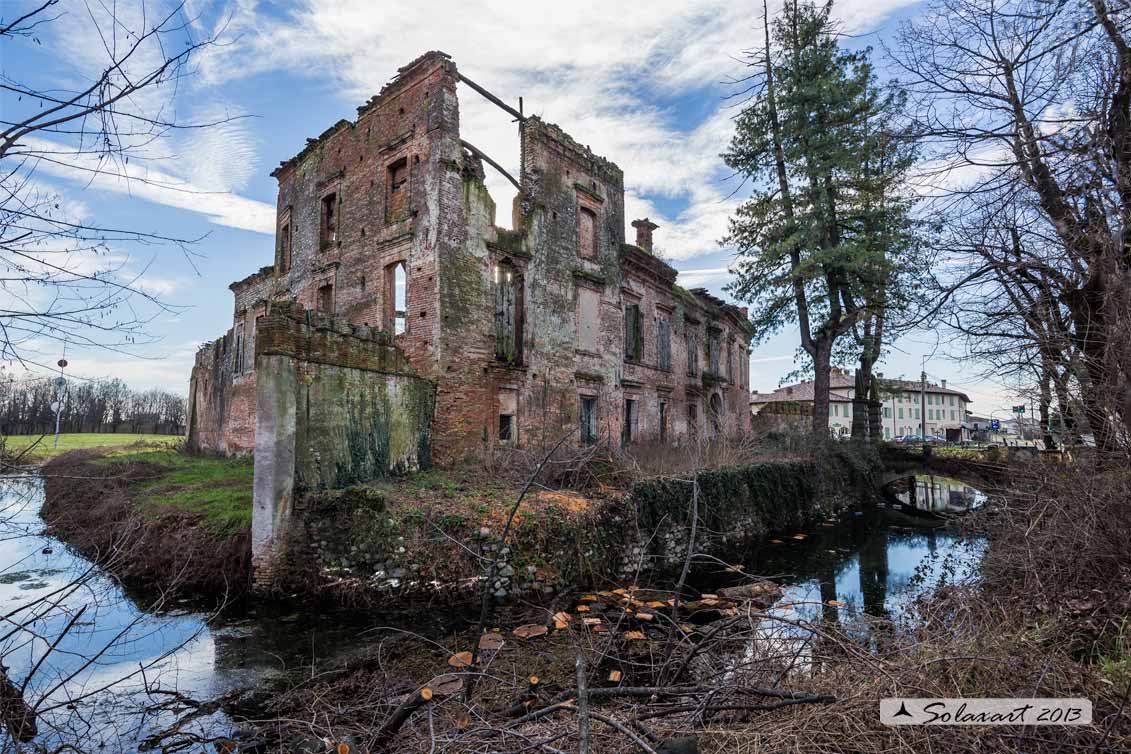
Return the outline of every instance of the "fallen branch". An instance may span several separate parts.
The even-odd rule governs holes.
[[[428,687],[424,687],[412,695],[398,706],[378,731],[373,743],[374,749],[384,749],[414,712],[421,707],[430,703],[433,697],[433,691]]]

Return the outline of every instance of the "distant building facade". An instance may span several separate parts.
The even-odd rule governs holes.
[[[888,440],[907,435],[924,435],[945,437],[949,439],[970,439],[966,419],[971,401],[965,393],[947,387],[945,379],[941,384],[928,383],[926,387],[926,416],[923,415],[921,383],[913,381],[880,378],[880,395],[883,406],[882,413],[883,438]],[[814,401],[814,383],[810,380],[781,387],[770,393],[751,392],[750,401],[752,415],[757,415],[766,410],[783,415],[791,414],[811,415]],[[834,368],[830,375],[829,432],[837,437],[851,434],[856,378],[843,369]]]

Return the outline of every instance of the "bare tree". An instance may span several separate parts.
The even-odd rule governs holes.
[[[148,340],[146,325],[169,306],[143,285],[144,266],[137,270],[117,246],[170,246],[190,257],[192,240],[148,231],[102,225],[70,210],[71,202],[43,183],[42,174],[53,173],[94,184],[101,182],[144,183],[156,181],[140,168],[164,138],[179,130],[203,128],[215,124],[179,122],[174,105],[181,81],[192,73],[191,63],[203,50],[217,44],[216,36],[199,37],[182,4],[152,18],[143,2],[135,14],[125,14],[120,4],[36,0],[33,4],[5,3],[0,20],[0,41],[5,55],[13,55],[20,47],[41,44],[40,36],[70,13],[101,41],[102,60],[77,73],[78,87],[65,82],[0,77],[0,285],[5,303],[0,304],[0,358],[23,360],[29,357],[29,343],[50,341],[121,350]]]
[[[1103,0],[1074,4],[1036,0],[940,0],[922,19],[905,27],[894,56],[904,70],[906,83],[918,96],[919,129],[937,148],[937,177],[946,179],[940,207],[962,231],[948,240],[957,272],[942,284],[944,294],[992,289],[997,295],[981,296],[983,323],[997,328],[1011,317],[1033,352],[1049,363],[1032,371],[1034,385],[1056,381],[1056,372],[1067,367],[1098,447],[1107,452],[1126,446],[1131,428],[1131,41],[1131,9],[1124,3],[1113,9]],[[1015,333],[992,329],[1007,343]],[[963,308],[979,299],[968,295]],[[985,230],[986,242],[976,240]]]

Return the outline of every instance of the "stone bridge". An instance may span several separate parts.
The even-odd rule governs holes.
[[[988,458],[986,454],[975,451],[976,455],[965,457],[938,453],[929,447],[925,453],[923,447],[905,447],[885,445],[879,449],[884,470],[876,477],[878,486],[882,487],[893,481],[917,473],[931,473],[960,479],[984,490],[992,488],[1002,482],[1006,466],[999,461]]]

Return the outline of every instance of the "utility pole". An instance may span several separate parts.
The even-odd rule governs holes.
[[[927,434],[926,429],[927,407],[926,396],[927,376],[925,371],[921,371],[921,378],[921,435],[925,445]]]

